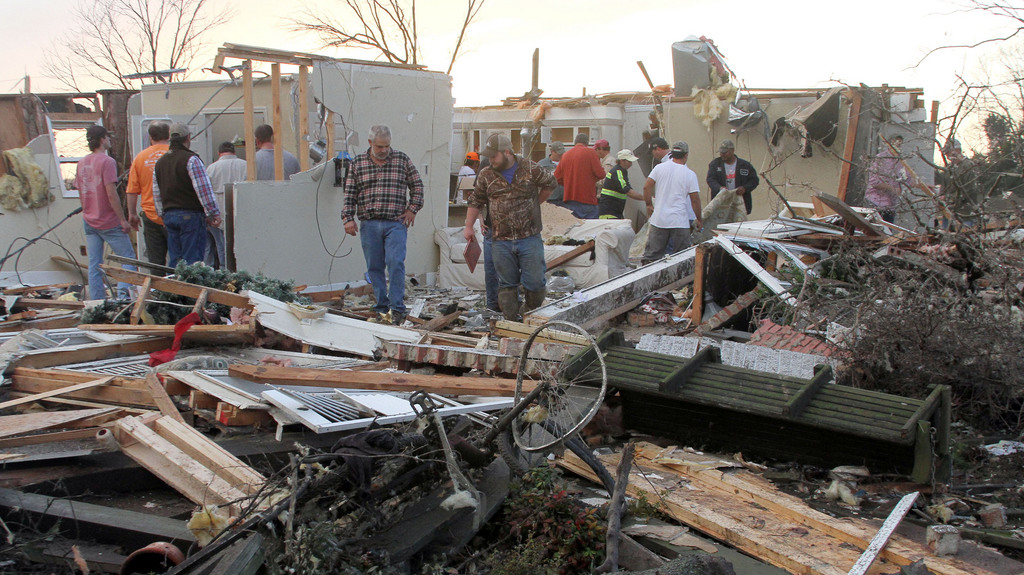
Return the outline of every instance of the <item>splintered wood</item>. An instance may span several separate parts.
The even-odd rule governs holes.
[[[638,444],[627,491],[632,497],[643,495],[676,520],[767,562],[793,573],[813,575],[845,575],[855,564],[878,530],[877,526],[865,520],[838,519],[812,509],[801,500],[778,491],[770,482],[745,470],[732,468],[732,464],[672,448],[663,449],[651,444]],[[934,557],[925,545],[894,535],[868,573],[874,574],[891,573],[922,558],[934,575],[988,575],[992,573],[951,557]],[[558,465],[597,482],[596,474],[581,460],[568,451]],[[601,457],[603,463],[613,472],[619,461],[619,454]]]

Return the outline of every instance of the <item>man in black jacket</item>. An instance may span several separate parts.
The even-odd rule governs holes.
[[[711,161],[707,171],[706,181],[710,188],[712,200],[721,191],[733,191],[743,197],[747,215],[752,212],[752,200],[751,193],[759,184],[759,179],[753,166],[747,161],[736,156],[734,142],[730,140],[723,140],[719,148],[719,157]]]

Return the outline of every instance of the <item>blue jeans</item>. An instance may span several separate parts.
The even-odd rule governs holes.
[[[204,212],[185,210],[174,209],[166,211],[163,215],[164,224],[167,231],[168,255],[168,266],[175,268],[179,260],[184,260],[186,264],[193,264],[204,260],[206,248],[206,218]]]
[[[484,235],[483,246],[483,251],[485,275],[486,301],[487,308],[496,311],[500,311],[500,307],[498,301],[498,289],[499,281],[492,254],[492,233],[489,229]]]
[[[544,257],[544,243],[539,234],[522,239],[516,240],[493,240],[491,249],[492,257],[499,281],[499,289],[521,286],[528,291],[541,291],[545,289],[546,283],[546,265]]]
[[[401,221],[381,220],[366,220],[361,222],[360,239],[367,267],[367,273],[376,299],[375,312],[386,313],[390,309],[403,314],[407,312],[404,302],[406,245],[407,241],[407,227]],[[385,275],[385,269],[390,280],[388,285]]]
[[[100,268],[100,264],[103,263],[104,243],[108,244],[116,255],[135,259],[135,253],[129,237],[119,226],[102,230],[94,228],[87,223],[83,223],[87,244],[87,252],[89,260],[88,273],[89,298],[94,300],[106,298],[106,289],[103,272]],[[118,287],[119,292],[123,290],[127,293],[131,289],[131,284],[119,282]],[[125,269],[135,271],[137,267],[129,265],[123,265]]]
[[[565,201],[562,205],[573,213],[574,216],[580,219],[599,219],[599,206],[595,204],[594,205],[581,203],[576,201]]]
[[[226,269],[225,233],[222,229],[211,226],[207,226],[207,246],[204,260],[207,265],[221,269]]]

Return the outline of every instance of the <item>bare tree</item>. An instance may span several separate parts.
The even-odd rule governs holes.
[[[1020,35],[1024,30],[1024,5],[1014,0],[965,0],[957,12],[966,13],[984,13],[1011,22],[1014,28],[1006,34],[1000,36],[980,39],[967,43],[940,46],[927,52],[918,63],[918,66],[931,55],[941,50],[954,49],[973,49],[987,44],[1004,42]]]
[[[126,89],[136,88],[141,79],[125,79],[127,75],[151,73],[164,70],[187,69],[196,57],[208,32],[226,21],[230,14],[228,9],[217,11],[211,6],[211,0],[97,0],[79,3],[73,10],[74,29],[45,53],[44,73],[70,90],[81,91],[80,82],[85,78],[91,78],[107,85],[118,85]],[[183,72],[170,75],[164,79],[182,78]]]
[[[316,11],[307,7],[300,18],[292,20],[294,31],[311,32],[319,37],[323,47],[356,47],[376,52],[389,62],[413,65],[420,65],[422,55],[418,42],[416,0],[344,0],[345,12],[335,17],[322,15],[322,5],[318,5]],[[449,74],[459,52],[467,30],[487,0],[466,0],[466,13],[447,69]]]

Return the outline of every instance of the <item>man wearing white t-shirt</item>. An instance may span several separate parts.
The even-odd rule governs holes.
[[[649,220],[648,242],[641,261],[645,265],[664,256],[670,244],[678,252],[690,247],[690,221],[694,220],[694,225],[698,230],[703,225],[700,219],[701,209],[699,182],[697,176],[686,164],[688,157],[688,144],[681,141],[673,145],[670,152],[671,160],[654,166],[644,185],[644,194]]]

